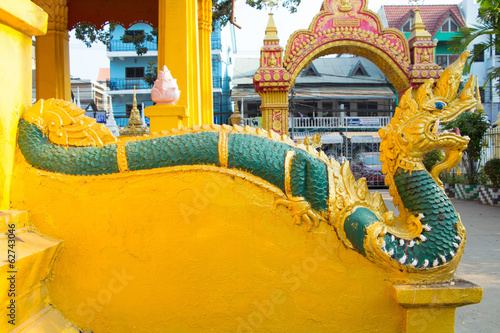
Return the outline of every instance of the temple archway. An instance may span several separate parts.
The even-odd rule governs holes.
[[[325,0],[320,11],[313,19],[308,29],[295,31],[289,38],[284,54],[277,35],[277,31],[271,14],[261,54],[261,66],[254,76],[254,87],[262,99],[261,109],[263,117],[263,127],[267,130],[272,130],[282,134],[288,134],[288,91],[292,88],[299,73],[309,65],[313,60],[325,55],[349,53],[369,59],[382,71],[400,94],[412,86],[417,86],[429,78],[439,78],[442,69],[434,62],[434,51],[435,45],[425,28],[417,11],[410,41],[398,30],[390,28],[384,29],[379,16],[367,9],[367,0]]]

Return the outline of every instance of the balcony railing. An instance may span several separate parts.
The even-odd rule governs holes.
[[[296,117],[290,120],[289,127],[298,130],[310,130],[337,129],[335,130],[344,129],[348,130],[365,129],[378,129],[387,125],[390,121],[391,117],[314,117]],[[255,119],[245,118],[245,125],[256,126]]]
[[[151,87],[141,78],[124,78],[126,79],[118,78],[113,78],[109,80],[108,79],[107,84],[108,86],[111,91],[115,90],[119,90],[134,89],[134,85],[136,89],[150,89]]]
[[[133,43],[124,43],[121,41],[116,40],[118,41],[112,41],[108,44],[107,49],[109,52],[124,51],[136,51],[135,46]],[[147,41],[143,43],[143,46],[147,47],[148,51],[156,51],[158,50],[158,46],[156,42],[151,42]]]
[[[220,36],[219,38],[212,37],[211,40],[211,50],[221,50],[221,40]]]

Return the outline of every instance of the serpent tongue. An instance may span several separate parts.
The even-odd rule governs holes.
[[[460,136],[461,135],[460,133],[460,129],[456,127],[454,128],[453,128],[452,132],[456,135]]]

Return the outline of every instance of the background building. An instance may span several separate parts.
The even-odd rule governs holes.
[[[377,131],[389,122],[397,103],[397,94],[385,75],[369,60],[359,57],[347,55],[339,57],[323,57],[315,60],[300,73],[291,92],[290,100],[289,129],[291,138],[301,140],[307,135],[322,134],[323,149],[332,157],[337,157],[342,153],[349,158],[353,158],[357,153],[378,151],[380,140]],[[234,73],[232,98],[238,100],[239,111],[243,113],[246,125],[260,126],[260,97],[255,91],[253,84],[253,76],[260,65],[260,58],[236,58]]]
[[[157,41],[144,43],[148,50],[145,54],[138,56],[134,43],[123,43],[120,38],[125,35],[135,36],[142,33],[147,34],[154,30],[151,26],[145,23],[138,23],[127,29],[121,26],[117,25],[112,35],[113,37],[108,46],[107,56],[110,60],[110,77],[108,83],[109,93],[112,97],[113,103],[113,108],[116,121],[119,126],[125,126],[130,116],[130,110],[132,109],[133,93],[135,86],[137,97],[138,108],[142,113],[142,108],[153,105],[150,94],[151,88],[143,79],[148,69],[149,62],[156,66],[158,52]]]
[[[226,124],[232,113],[231,93],[234,62],[234,56],[237,52],[234,26],[230,24],[222,29],[218,23],[211,35],[212,78],[213,82],[213,100],[214,124]]]
[[[114,113],[116,121],[119,126],[126,126],[132,107],[134,85],[136,88],[138,108],[142,112],[142,108],[153,105],[150,94],[151,88],[143,79],[144,75],[151,72],[151,68],[156,68],[158,51],[156,38],[151,42],[146,41],[143,45],[149,50],[144,54],[139,56],[133,43],[125,43],[120,39],[124,35],[134,36],[142,33],[147,34],[153,31],[152,27],[144,23],[138,23],[126,29],[118,25],[114,30],[112,39],[108,47],[107,55],[110,60],[110,77],[108,81],[109,93],[112,97]],[[236,51],[234,28],[231,24],[221,29],[219,24],[211,35],[212,78],[213,84],[213,97],[214,123],[221,124],[226,123],[226,119],[231,115],[231,103],[230,98],[233,55]]]

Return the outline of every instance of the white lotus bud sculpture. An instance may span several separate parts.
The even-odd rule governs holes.
[[[177,80],[173,78],[168,68],[164,65],[162,71],[161,69],[151,91],[152,100],[157,104],[175,104],[179,101],[181,91],[178,89]]]

